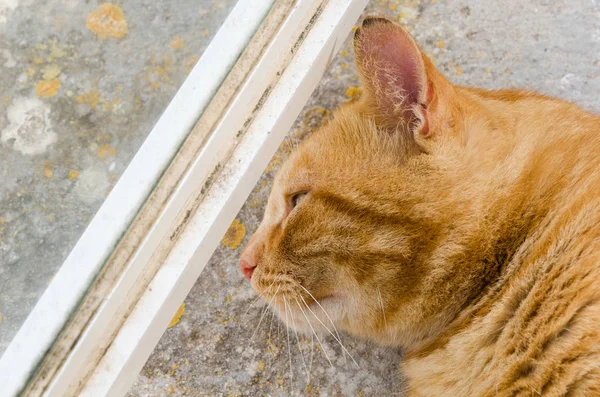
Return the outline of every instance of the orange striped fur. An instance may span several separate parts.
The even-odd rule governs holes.
[[[382,19],[368,18],[355,36],[355,52],[365,91],[360,101],[342,106],[331,121],[296,149],[277,175],[263,221],[243,254],[256,266],[250,282],[287,324],[307,333],[326,332],[331,320],[339,330],[383,344],[405,348],[402,370],[407,379],[407,396],[600,396],[600,118],[566,102],[523,91],[489,91],[452,85],[431,63],[402,27]]]

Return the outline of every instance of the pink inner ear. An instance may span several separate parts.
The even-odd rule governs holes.
[[[359,36],[359,54],[362,71],[365,79],[370,83],[380,105],[388,111],[405,110],[420,102],[425,78],[424,66],[419,49],[407,33],[397,26],[389,24],[368,26]]]
[[[415,58],[415,54],[406,50],[411,50],[410,43],[406,43],[406,40],[402,40],[406,46],[399,46],[397,42],[391,42],[384,43],[381,47],[381,56],[380,61],[382,62],[384,70],[391,72],[391,76],[386,73],[382,75],[380,84],[399,87],[404,91],[405,96],[405,101],[411,104],[419,102],[422,75],[419,69],[420,66]]]

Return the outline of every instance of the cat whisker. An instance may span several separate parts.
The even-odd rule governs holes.
[[[269,339],[272,339],[272,335],[271,330],[272,330],[273,320],[275,316],[275,315],[274,311],[271,311],[271,313],[269,329],[268,333]]]
[[[327,312],[313,295],[305,287],[300,284],[298,284],[309,295],[316,303],[321,309],[329,320],[339,340],[340,339],[341,339],[337,329],[333,321]],[[306,304],[306,303],[303,298],[304,303]]]
[[[249,312],[249,311],[256,302],[261,298],[264,293],[264,292],[260,294],[252,301],[252,302],[248,307],[244,314],[245,317]]]
[[[269,307],[269,305],[265,303],[263,306],[259,321],[253,332],[252,336],[251,334],[251,339],[253,339],[258,330],[263,319],[263,318],[268,311]]]
[[[281,321],[277,322],[277,329],[278,341],[281,340],[280,327],[281,329],[281,322],[279,322]]]
[[[244,316],[246,316],[252,307],[266,292],[270,290],[270,289],[277,280],[277,276],[274,281],[266,288],[260,293],[258,295],[253,301],[248,308],[244,314]]]
[[[309,374],[312,374],[312,370],[314,357],[314,337],[311,337],[311,346],[310,363],[310,369]],[[309,385],[310,383],[310,377],[309,379]]]
[[[358,364],[354,358],[346,348],[338,337],[337,338],[330,329],[319,319],[306,302],[303,298],[302,296],[301,298],[302,300],[307,309],[310,311],[317,320],[332,336],[338,343],[346,354],[349,356],[357,367],[358,368],[360,368],[359,364]]]
[[[319,338],[312,325],[312,324],[306,315],[300,304],[296,298],[296,302],[300,309],[307,322],[319,344],[327,360],[333,369],[333,364],[330,359]]]
[[[291,351],[291,347],[289,333],[289,327],[286,326],[287,339],[288,347],[289,365],[290,371],[290,395],[293,396],[293,373],[292,368]],[[287,312],[287,303],[285,297],[284,298],[284,306],[286,310],[285,309],[286,324],[288,323]]]
[[[273,296],[266,306],[265,304],[265,308],[263,311],[258,324],[250,339],[252,340],[254,336],[258,330],[266,312],[268,311],[270,305],[273,301],[274,299],[277,295],[281,286],[282,285],[279,285]]]
[[[284,297],[284,301],[286,309],[286,311],[289,307],[291,321],[294,327],[294,331],[297,342],[297,345],[300,352],[301,358],[304,366],[307,373],[307,382],[309,381],[310,377],[310,373],[306,364],[298,335],[297,329],[295,323],[294,317],[291,309]]]
[[[387,331],[387,322],[385,313],[384,306],[380,290],[379,286],[377,289],[378,290],[379,300],[381,307],[382,312],[385,326],[385,327]]]

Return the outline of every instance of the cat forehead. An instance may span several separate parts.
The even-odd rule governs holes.
[[[308,152],[301,150],[304,148],[298,148],[283,164],[276,178],[275,185],[285,194],[284,190],[293,190],[295,185],[301,185],[306,184],[310,181],[311,169],[311,160]],[[293,192],[286,192],[289,194]]]
[[[316,131],[293,151],[281,167],[275,180],[275,185],[279,194],[292,194],[302,190],[308,190],[323,184],[325,188],[336,180],[358,177],[362,172],[373,168],[377,169],[387,165],[394,166],[406,156],[402,153],[404,148],[397,134],[379,130],[374,121],[369,117],[356,105],[342,107],[335,112],[334,118]]]

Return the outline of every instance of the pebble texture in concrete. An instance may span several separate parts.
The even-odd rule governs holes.
[[[0,355],[3,352],[109,192],[235,3],[235,0],[177,0],[160,2],[148,0],[104,2],[69,0],[0,0]]]
[[[261,218],[274,173],[287,155],[291,143],[285,141],[223,240],[222,244],[185,301],[185,305],[164,335],[129,393],[130,397],[153,396],[279,396],[297,395],[310,396],[401,396],[403,382],[397,369],[401,358],[400,351],[382,348],[342,335],[343,342],[358,364],[344,358],[341,348],[332,337],[324,339],[322,348],[316,343],[311,357],[311,340],[288,333],[269,312],[262,318],[262,303],[253,304],[254,294],[238,269],[239,254]],[[439,68],[455,83],[490,88],[526,88],[573,101],[590,110],[600,113],[600,7],[592,0],[493,0],[488,1],[460,0],[385,1],[372,0],[365,14],[384,15],[405,24]],[[326,121],[335,107],[358,94],[358,80],[352,57],[351,42],[347,41],[337,56],[290,133],[290,142],[308,135]],[[325,352],[333,364],[328,363]]]

